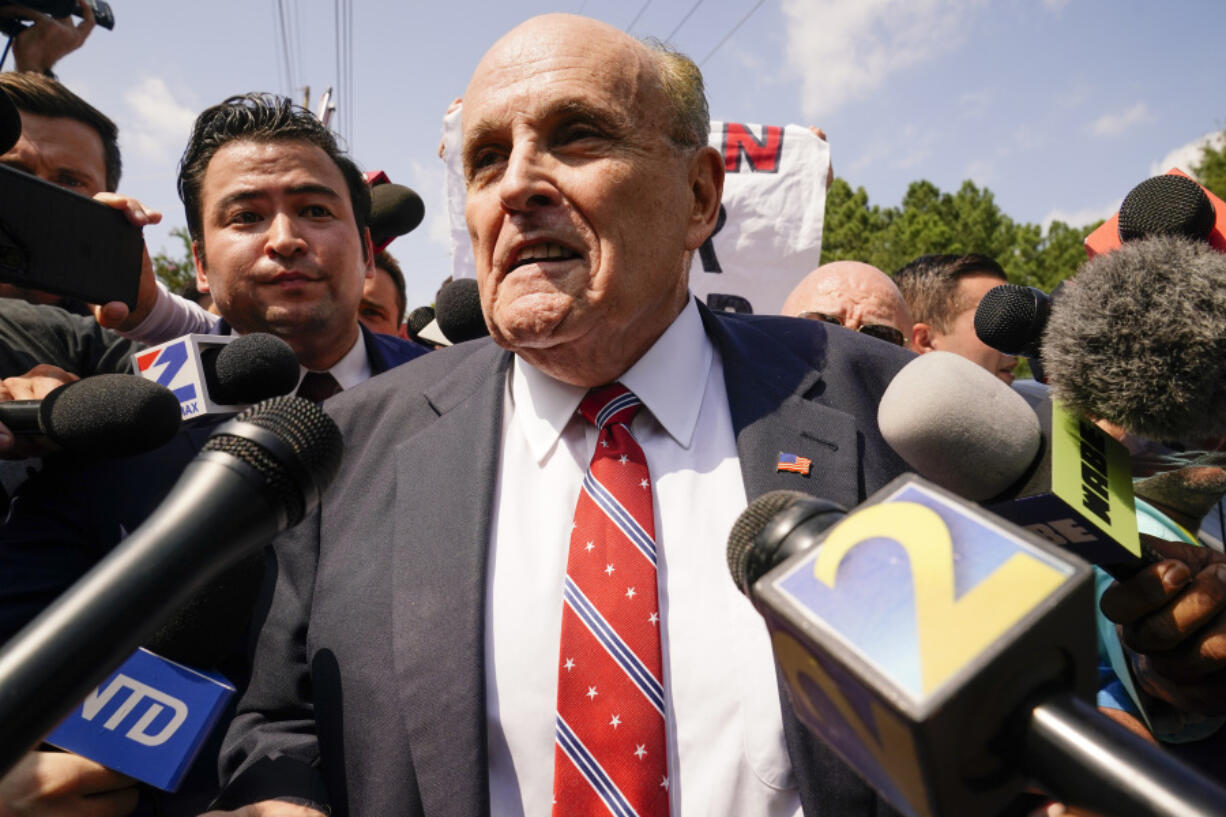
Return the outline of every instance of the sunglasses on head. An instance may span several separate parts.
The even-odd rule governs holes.
[[[906,340],[903,332],[894,327],[881,324],[863,324],[855,330],[898,346],[905,346]],[[818,320],[836,325],[843,326],[843,321],[839,316],[813,311],[800,312],[798,317],[813,320]]]

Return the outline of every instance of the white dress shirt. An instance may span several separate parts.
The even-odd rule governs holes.
[[[363,335],[359,327],[358,336],[349,351],[335,364],[327,370],[336,380],[343,390],[353,388],[373,376],[372,370]],[[299,386],[309,370],[300,364]]]
[[[799,798],[785,743],[772,651],[764,622],[730,579],[725,555],[728,533],[747,502],[726,395],[723,368],[692,300],[658,341],[620,380],[644,402],[631,428],[645,454],[654,484],[671,811],[672,817],[781,817],[800,814]],[[556,381],[516,357],[508,377],[487,591],[485,648],[490,785],[493,817],[535,817],[551,813],[555,715],[563,588],[571,526],[580,486],[596,443],[597,431],[575,413],[586,390]]]

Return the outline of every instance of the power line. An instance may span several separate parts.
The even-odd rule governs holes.
[[[628,34],[632,31],[635,25],[639,20],[647,9],[651,4],[652,0],[646,0],[643,6],[631,21],[625,30]]]
[[[741,20],[736,23],[732,28],[698,63],[700,67],[717,51],[722,47],[727,40],[764,4],[765,0],[759,0]]]
[[[686,14],[669,35],[665,39],[666,42],[671,42],[675,35],[688,20],[698,8],[702,4],[703,0],[697,0],[693,7]]]

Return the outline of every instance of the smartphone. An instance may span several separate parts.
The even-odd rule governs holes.
[[[143,247],[142,233],[122,212],[18,170],[0,164],[0,281],[71,297],[97,304],[120,300],[135,309],[139,286]]]

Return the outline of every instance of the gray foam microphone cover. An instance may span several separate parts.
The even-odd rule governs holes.
[[[920,475],[969,500],[982,501],[1000,494],[1024,473],[1040,450],[1042,438],[1038,419],[1026,400],[987,370],[959,355],[940,351],[923,354],[901,369],[887,388],[879,404],[878,425],[887,443]]]

